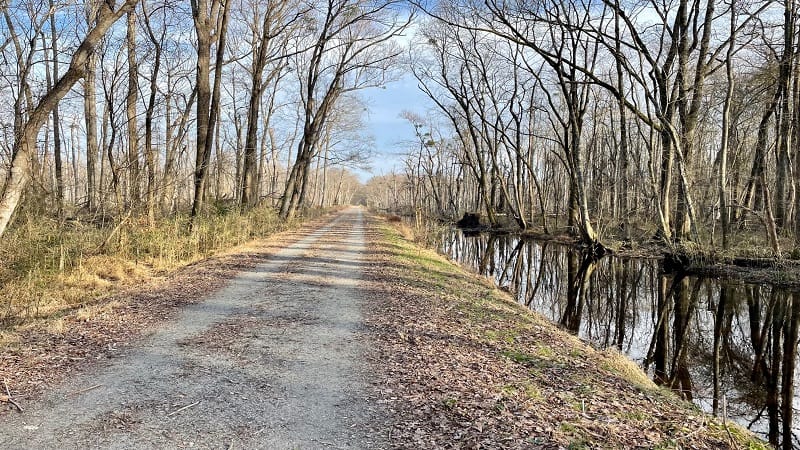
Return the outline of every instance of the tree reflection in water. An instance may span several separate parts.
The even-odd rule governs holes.
[[[746,284],[734,279],[718,280],[665,272],[659,260],[606,257],[598,260],[562,246],[508,236],[484,235],[465,237],[456,229],[443,236],[440,250],[453,259],[494,280],[498,286],[515,294],[519,301],[600,348],[615,347],[639,363],[657,383],[668,387],[710,413],[730,418],[760,434],[774,445],[788,449],[800,445],[800,428],[794,418],[798,333],[800,325],[800,296],[779,288]]]

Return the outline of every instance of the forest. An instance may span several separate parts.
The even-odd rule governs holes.
[[[393,39],[408,26],[409,17],[398,14],[395,2],[330,1],[326,2],[258,1],[168,1],[84,2],[31,0],[2,2],[3,21],[0,27],[2,118],[2,197],[0,201],[0,233],[4,232],[17,209],[28,208],[51,217],[74,218],[86,215],[120,217],[128,213],[154,221],[157,217],[187,211],[193,218],[204,213],[208,202],[224,202],[246,209],[265,203],[278,209],[282,218],[292,218],[303,205],[327,205],[350,202],[358,180],[345,169],[364,163],[371,140],[363,131],[363,110],[357,91],[386,83],[401,52]]]
[[[2,108],[0,233],[4,233],[15,214],[61,220],[90,217],[117,221],[129,214],[152,223],[158,218],[182,213],[194,218],[221,204],[244,211],[265,204],[287,219],[303,207],[352,202],[359,181],[346,169],[368,163],[373,140],[365,130],[364,89],[390,86],[396,78],[413,76],[434,107],[402,114],[416,132],[401,173],[375,177],[362,193],[376,206],[434,218],[456,219],[465,211],[480,212],[490,226],[508,226],[551,233],[565,230],[588,244],[655,240],[674,249],[732,250],[763,256],[794,254],[800,239],[800,199],[794,174],[800,167],[795,141],[800,140],[800,67],[797,60],[797,6],[794,1],[627,1],[615,0],[512,2],[289,1],[79,1],[4,1],[0,32]],[[412,40],[406,49],[400,38]]]
[[[610,0],[521,2],[488,0],[418,4],[428,18],[421,24],[409,55],[409,69],[436,107],[434,112],[405,114],[417,131],[417,144],[410,149],[404,176],[387,176],[371,181],[382,205],[420,215],[457,219],[463,211],[479,211],[488,225],[556,234],[565,230],[587,244],[656,241],[674,251],[745,254],[762,257],[794,255],[800,239],[796,172],[800,169],[797,143],[800,138],[800,68],[798,64],[797,7],[795,1],[634,1]]]

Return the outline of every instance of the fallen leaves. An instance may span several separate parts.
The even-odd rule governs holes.
[[[377,343],[371,357],[374,371],[380,375],[381,400],[393,414],[392,445],[401,448],[543,448],[733,448],[751,441],[731,442],[727,433],[714,432],[706,425],[711,419],[671,394],[605,369],[607,356],[517,305],[478,277],[465,273],[453,265],[444,268],[439,257],[405,242],[394,232],[374,218],[370,221],[369,282],[372,293],[367,313],[369,328]]]

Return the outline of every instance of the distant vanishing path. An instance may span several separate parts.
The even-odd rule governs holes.
[[[274,255],[267,262],[240,274],[235,280],[200,303],[186,307],[179,317],[116,359],[63,384],[26,408],[25,413],[0,416],[0,449],[167,448],[263,449],[301,448],[370,448],[386,446],[382,414],[370,401],[363,356],[366,345],[358,334],[362,326],[361,306],[366,295],[362,288],[364,241],[364,224],[361,209],[350,209],[341,213],[334,221]]]

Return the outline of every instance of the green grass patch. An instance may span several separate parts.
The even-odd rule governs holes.
[[[537,361],[538,358],[534,356],[520,351],[512,350],[504,351],[501,353],[505,357],[517,363],[529,365]]]

